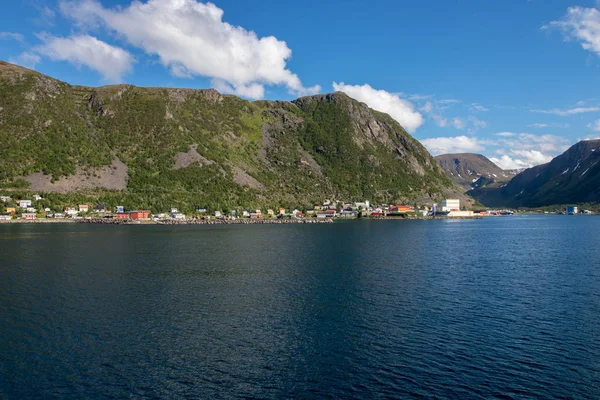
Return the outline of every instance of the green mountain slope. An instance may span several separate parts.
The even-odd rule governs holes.
[[[468,192],[482,203],[488,206],[533,207],[561,204],[577,203],[600,202],[600,140],[590,140],[577,143],[547,164],[539,165],[525,170],[517,175],[506,184],[500,187],[489,187],[476,189]]]
[[[119,202],[130,208],[144,207],[158,210],[176,206],[188,211],[199,205],[214,209],[277,205],[290,206],[303,205],[329,198],[345,200],[366,198],[375,201],[426,202],[448,196],[459,196],[458,191],[425,148],[388,115],[377,112],[341,93],[305,97],[294,101],[248,101],[211,90],[148,88],[120,85],[96,88],[72,86],[32,71],[0,61],[0,183],[4,188],[29,186],[31,191],[70,193],[84,193],[108,204]]]

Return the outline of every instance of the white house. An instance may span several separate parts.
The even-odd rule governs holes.
[[[38,201],[44,199],[41,196],[36,194],[37,195],[33,195],[33,197],[34,201]]]
[[[19,200],[18,202],[18,206],[25,209],[32,206],[32,200]]]
[[[66,215],[75,216],[78,214],[78,210],[73,207],[68,207],[64,209],[64,212]]]
[[[10,196],[0,196],[0,201],[4,202],[5,203],[6,203],[12,200]]]

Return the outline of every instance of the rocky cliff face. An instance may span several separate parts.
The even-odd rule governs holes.
[[[538,207],[548,205],[591,202],[600,202],[600,140],[590,140],[577,143],[549,163],[527,169],[517,175],[506,184],[501,187],[477,189],[469,192],[484,204],[492,206],[514,206]]]
[[[435,159],[451,178],[454,182],[463,187],[465,191],[505,182],[511,179],[516,173],[513,171],[507,171],[503,170],[483,155],[470,153],[462,153],[458,154],[445,154],[436,156]]]
[[[373,201],[425,202],[450,196],[457,197],[461,194],[427,151],[388,115],[377,112],[341,93],[305,97],[292,101],[248,101],[211,90],[148,88],[120,85],[96,88],[73,86],[25,69],[0,61],[0,175],[0,183],[5,187],[25,185],[24,179],[37,190],[71,192],[109,189],[122,192],[122,202],[158,208],[176,203],[185,209],[198,205],[220,207],[281,204],[306,204],[328,198],[343,199],[369,199]]]

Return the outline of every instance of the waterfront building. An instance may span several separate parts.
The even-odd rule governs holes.
[[[0,220],[11,220],[12,218],[12,216],[10,215],[3,214],[1,215],[0,216]]]
[[[574,206],[568,206],[566,209],[567,214],[571,215],[579,213],[578,212],[578,207]]]
[[[78,206],[79,212],[88,212],[89,210],[89,205],[85,204],[81,204],[79,205]]]
[[[6,207],[6,212],[9,214],[15,214],[16,212],[16,208],[14,207]]]
[[[24,220],[33,220],[37,218],[37,214],[35,213],[23,213],[21,217]]]
[[[146,220],[150,218],[150,211],[148,210],[138,210],[130,212],[130,215],[131,219],[138,220]]]

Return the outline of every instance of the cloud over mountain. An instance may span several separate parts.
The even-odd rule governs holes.
[[[146,2],[133,1],[127,7],[105,8],[100,2],[93,0],[61,1],[60,6],[63,13],[77,22],[80,27],[93,26],[103,26],[127,40],[131,45],[141,49],[149,55],[156,55],[161,63],[174,75],[180,77],[202,76],[212,78],[213,84],[221,90],[252,98],[263,98],[265,85],[285,85],[291,93],[298,95],[315,93],[320,90],[320,86],[304,87],[299,77],[287,68],[286,63],[291,58],[292,52],[285,42],[271,36],[259,38],[256,33],[223,21],[223,10],[210,3],[204,4],[195,0],[150,0]]]
[[[424,120],[422,114],[415,110],[414,106],[410,101],[403,99],[398,95],[382,90],[373,89],[369,84],[359,85],[348,85],[342,82],[339,83],[333,82],[333,86],[334,90],[343,92],[355,99],[365,103],[370,107],[381,112],[387,113],[404,127],[408,131],[412,133],[423,124]]]

